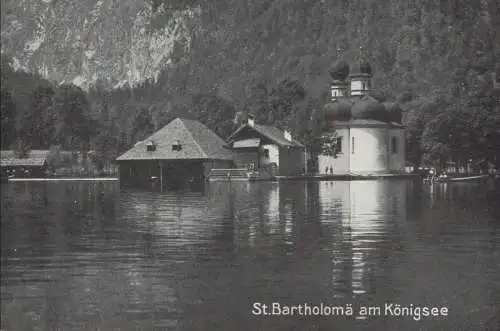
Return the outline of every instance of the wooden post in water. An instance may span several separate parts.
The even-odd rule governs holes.
[[[163,192],[163,163],[164,162],[160,161],[160,192]]]
[[[153,161],[149,161],[147,162],[148,164],[148,175],[146,179],[147,182],[148,180],[151,184],[151,188],[153,191],[154,187],[154,180],[152,175],[151,162]]]

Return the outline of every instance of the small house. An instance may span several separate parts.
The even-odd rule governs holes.
[[[247,123],[243,124],[230,135],[229,141],[233,149],[233,159],[237,168],[244,168],[255,171],[264,171],[268,173],[272,176],[291,176],[304,174],[306,171],[306,157],[304,145],[292,137],[291,133],[287,130],[283,131],[275,127],[266,125],[262,125],[255,123],[253,116],[249,116]]]
[[[2,177],[44,177],[48,169],[48,164],[47,160],[49,155],[49,150],[31,150],[21,154],[14,150],[2,150],[0,153],[0,164]]]
[[[120,180],[125,183],[131,183],[140,186],[155,184],[159,186],[162,190],[168,187],[183,187],[190,184],[198,184],[204,182],[210,170],[214,168],[232,168],[232,155],[230,147],[215,133],[198,121],[185,119],[177,118],[146,139],[137,143],[129,150],[117,158],[120,170]]]

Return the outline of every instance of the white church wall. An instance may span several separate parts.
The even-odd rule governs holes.
[[[350,137],[351,150],[350,169],[356,172],[384,172],[388,170],[388,157],[387,153],[388,149],[387,128],[351,128]],[[354,138],[354,148],[352,145]]]
[[[389,154],[389,171],[405,171],[405,154],[406,156],[405,149],[405,133],[404,129],[400,128],[396,128],[394,129],[389,129],[389,141],[390,143],[388,152]],[[394,137],[396,140],[396,147],[395,154],[392,146],[392,140]]]

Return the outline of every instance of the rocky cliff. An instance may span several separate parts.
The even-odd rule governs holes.
[[[100,83],[110,87],[128,84],[133,85],[148,79],[154,80],[163,69],[171,65],[174,52],[189,52],[190,24],[196,21],[200,10],[189,9],[166,12],[163,4],[156,8],[152,6],[151,1],[139,0],[26,0],[16,1],[2,0],[1,53],[11,59],[11,64],[14,68],[32,72],[37,72],[46,78],[59,82],[70,82],[85,88],[92,84]]]

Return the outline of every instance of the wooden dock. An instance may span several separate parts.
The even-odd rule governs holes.
[[[408,173],[389,173],[371,174],[351,173],[316,175],[277,176],[271,176],[266,173],[249,172],[245,169],[212,169],[209,178],[209,182],[216,181],[279,181],[300,180],[323,181],[331,181],[335,180],[340,181],[367,180],[394,179],[410,179],[419,178],[420,174]]]
[[[270,181],[274,178],[266,172],[249,171],[249,170],[241,168],[237,168],[233,169],[212,169],[208,176],[208,182],[221,181]]]

